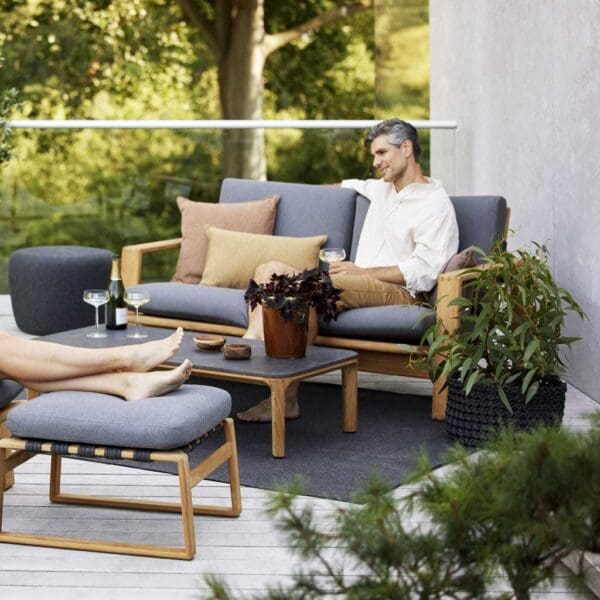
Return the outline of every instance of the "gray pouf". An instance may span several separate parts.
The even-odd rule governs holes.
[[[40,246],[20,249],[12,253],[9,260],[9,283],[13,312],[18,327],[25,332],[37,335],[45,335],[94,324],[94,308],[83,302],[82,298],[84,289],[106,289],[110,273],[112,252],[103,249],[75,246]]]

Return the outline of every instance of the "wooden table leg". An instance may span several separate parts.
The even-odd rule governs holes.
[[[343,424],[343,432],[357,432],[357,388],[358,383],[357,368],[357,361],[352,364],[341,367],[342,375],[342,390],[343,398],[342,402]]]
[[[271,399],[272,441],[272,453],[273,457],[281,458],[285,456],[285,412],[286,408],[285,393],[287,388],[292,380],[283,378],[271,379],[267,381],[271,394]]]

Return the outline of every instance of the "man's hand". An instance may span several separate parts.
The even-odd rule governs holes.
[[[366,269],[360,267],[349,261],[337,261],[329,263],[329,273],[332,275],[366,275]]]
[[[407,285],[403,274],[397,266],[381,267],[370,267],[368,268],[360,267],[349,261],[337,261],[329,264],[329,271],[330,275],[342,275],[367,276],[385,282],[401,285]]]

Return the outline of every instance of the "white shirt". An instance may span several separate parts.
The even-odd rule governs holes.
[[[427,178],[427,183],[412,183],[397,193],[393,184],[376,179],[360,180],[356,179],[344,180],[341,186],[353,189],[370,200],[370,204],[359,240],[355,262],[359,267],[371,267],[398,266],[406,281],[406,287],[412,295],[430,290],[435,286],[437,278],[448,261],[458,251],[458,228],[453,205],[439,180]]]

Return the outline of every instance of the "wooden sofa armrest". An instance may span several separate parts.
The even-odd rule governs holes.
[[[438,300],[435,307],[436,313],[436,319],[448,332],[457,328],[457,320],[460,310],[458,306],[448,306],[453,299],[463,295],[463,287],[466,282],[475,278],[478,274],[471,268],[466,268],[441,274],[438,278],[437,283],[437,294]]]
[[[124,246],[121,253],[121,272],[123,283],[125,288],[142,283],[142,266],[143,256],[146,254],[179,248],[181,246],[182,238],[172,238],[174,239],[163,240],[132,245]]]

